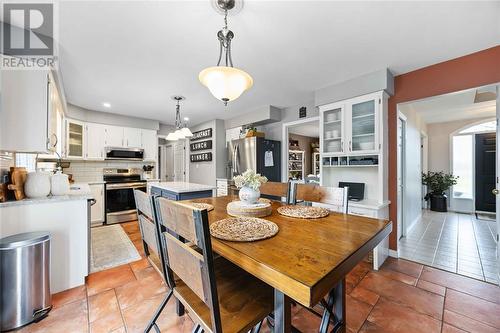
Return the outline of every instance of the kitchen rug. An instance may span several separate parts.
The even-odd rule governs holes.
[[[134,245],[120,225],[112,225],[108,226],[104,226],[91,228],[91,248],[90,273],[97,272],[141,259],[140,255]]]

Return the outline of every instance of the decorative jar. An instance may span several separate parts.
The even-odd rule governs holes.
[[[239,196],[240,200],[246,204],[254,204],[258,203],[258,199],[260,198],[260,191],[247,186],[243,186],[239,191]]]
[[[50,193],[51,188],[50,175],[45,172],[29,172],[27,176],[24,186],[25,195],[29,198],[40,198],[47,197]]]

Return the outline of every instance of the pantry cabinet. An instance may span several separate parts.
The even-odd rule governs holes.
[[[378,154],[380,147],[380,142],[379,138],[380,134],[381,122],[380,112],[383,99],[383,92],[371,94],[339,102],[326,105],[320,107],[320,140],[320,144],[323,154],[331,155],[341,155]]]

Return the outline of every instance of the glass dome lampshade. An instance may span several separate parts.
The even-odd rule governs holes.
[[[247,73],[237,68],[224,66],[215,66],[204,69],[199,73],[199,81],[209,89],[213,96],[227,104],[227,102],[235,100],[245,91],[252,87],[253,83],[252,77]]]
[[[170,141],[177,141],[178,139],[177,135],[173,132],[170,132],[165,139],[165,140]]]
[[[181,132],[185,138],[188,138],[193,136],[193,135],[189,128],[187,127],[183,127],[185,128],[180,129]]]

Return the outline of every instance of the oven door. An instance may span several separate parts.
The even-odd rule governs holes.
[[[106,184],[105,204],[106,210],[106,224],[111,224],[137,220],[135,200],[133,191],[136,189],[146,192],[146,182],[136,182],[134,183],[116,183]]]

